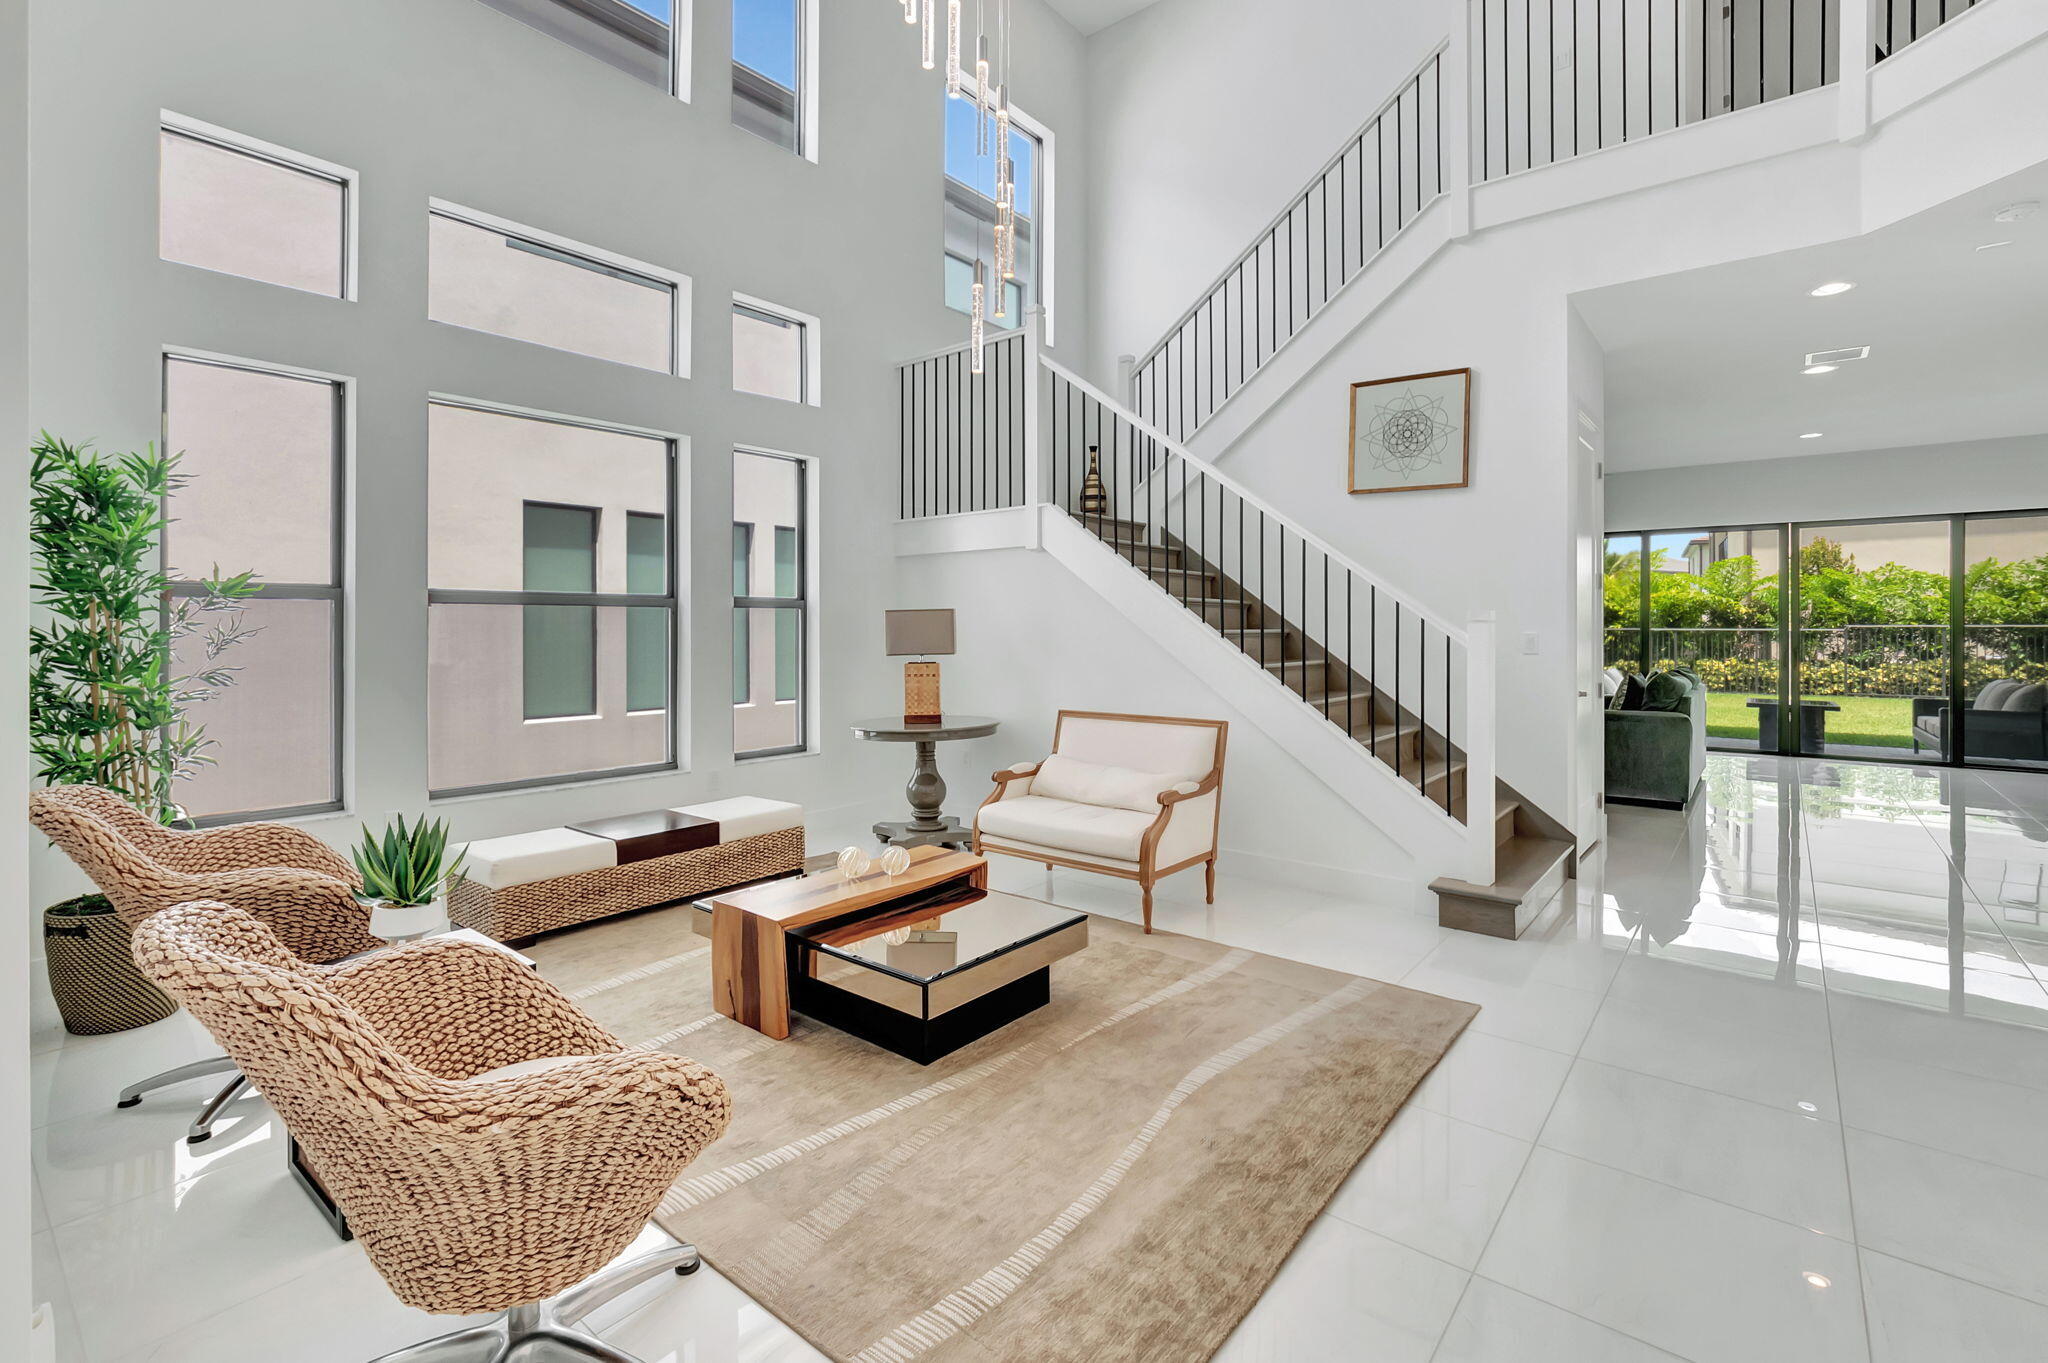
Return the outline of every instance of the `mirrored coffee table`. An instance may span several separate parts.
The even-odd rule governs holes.
[[[836,868],[732,891],[698,903],[697,930],[712,938],[712,1003],[723,1014],[779,1040],[790,1035],[789,1013],[799,1012],[926,1065],[1048,1002],[1051,965],[1087,945],[1087,915],[986,889],[986,863],[978,856],[926,846],[912,850],[910,868],[895,877],[875,869],[851,878]]]
[[[999,892],[968,888],[948,902],[910,903],[847,921],[803,927],[792,932],[791,1006],[797,1011],[926,1065],[1047,1004],[1052,965],[1088,945],[1087,915]]]

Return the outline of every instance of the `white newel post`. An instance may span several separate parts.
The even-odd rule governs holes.
[[[1026,309],[1024,323],[1024,429],[1026,506],[1035,507],[1048,501],[1046,452],[1044,447],[1045,433],[1042,408],[1045,397],[1041,359],[1041,348],[1045,317],[1044,306],[1035,304]]]
[[[1873,11],[1879,0],[1845,0],[1841,3],[1837,55],[1838,64],[1839,136],[1844,143],[1860,140],[1868,134],[1870,125],[1870,82],[1873,50]]]
[[[1441,74],[1444,87],[1443,108],[1453,122],[1439,134],[1444,161],[1442,178],[1450,196],[1450,236],[1455,240],[1469,235],[1476,154],[1474,143],[1479,121],[1474,108],[1475,90],[1473,67],[1476,50],[1473,29],[1477,22],[1476,4],[1467,4],[1463,23],[1452,24]]]
[[[1490,885],[1495,877],[1495,831],[1497,762],[1497,668],[1494,612],[1473,612],[1467,626],[1468,676],[1466,690],[1466,802],[1469,861],[1464,879],[1475,885]]]

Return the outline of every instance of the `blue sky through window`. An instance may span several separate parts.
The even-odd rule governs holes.
[[[671,22],[672,0],[623,0],[631,7],[639,10],[665,23]]]
[[[995,159],[993,155],[978,157],[976,153],[976,106],[971,99],[952,99],[942,96],[945,106],[945,173],[951,178],[992,198],[995,186]],[[1013,127],[1011,134],[1011,158],[1014,166],[1017,203],[1020,213],[1030,217],[1034,206],[1035,146],[1027,135]]]
[[[733,55],[735,61],[791,90],[797,87],[797,0],[733,0]],[[658,5],[666,11],[670,0],[632,0],[644,9]]]

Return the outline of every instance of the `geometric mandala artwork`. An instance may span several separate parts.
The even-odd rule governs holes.
[[[1467,486],[1469,389],[1469,369],[1355,384],[1352,391],[1351,492],[1372,492]]]

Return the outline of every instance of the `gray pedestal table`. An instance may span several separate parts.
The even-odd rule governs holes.
[[[868,741],[915,743],[916,755],[914,771],[905,791],[914,816],[908,821],[881,821],[872,826],[875,838],[886,844],[908,847],[927,845],[965,848],[972,842],[972,830],[956,818],[942,814],[946,788],[936,763],[936,743],[990,736],[996,732],[1000,722],[991,717],[949,714],[932,723],[906,723],[899,715],[859,721],[852,726],[855,736]]]

